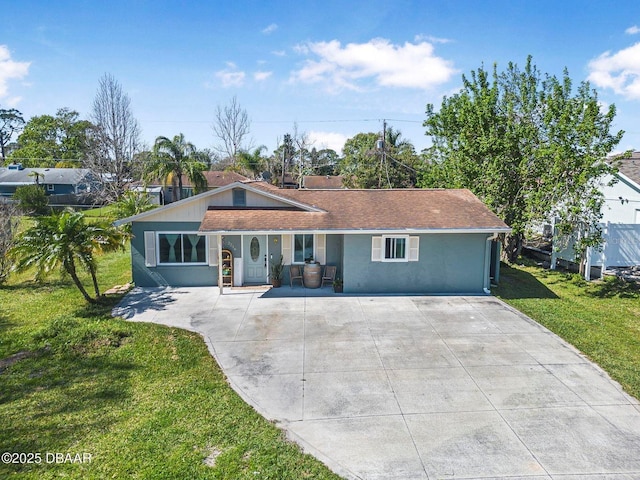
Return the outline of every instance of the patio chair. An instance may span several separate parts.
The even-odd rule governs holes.
[[[329,282],[329,285],[332,286],[335,279],[337,267],[335,266],[325,266],[324,271],[322,278],[321,287],[323,287],[325,283],[325,282]]]
[[[290,279],[290,285],[292,289],[294,280],[300,280],[302,286],[304,287],[304,283],[302,271],[300,266],[296,265],[293,265],[289,267]]]

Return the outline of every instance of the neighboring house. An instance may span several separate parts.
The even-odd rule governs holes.
[[[598,267],[601,276],[608,267],[625,267],[640,265],[640,152],[634,152],[630,157],[616,161],[616,165],[619,171],[616,175],[603,178],[601,190],[604,196],[605,200],[602,210],[601,226],[603,231],[604,242],[601,249],[592,248],[586,264],[591,267]],[[554,254],[551,261],[555,266],[555,258],[570,261],[574,259],[574,251],[570,246]],[[591,268],[587,268],[585,276],[590,280],[592,273]]]
[[[205,171],[203,173],[207,181],[207,189],[211,190],[226,186],[234,182],[242,182],[248,180],[248,178],[238,173],[230,171]],[[174,201],[174,191],[178,189],[178,183],[177,178],[172,178],[170,182],[166,185],[159,184],[150,186],[150,188],[162,187],[162,192],[161,197],[165,203],[170,203]],[[187,176],[183,174],[182,179],[182,199],[190,197],[194,195],[193,185]]]
[[[346,188],[343,183],[343,176],[317,175],[305,175],[302,180],[302,188],[311,189],[342,189]]]
[[[602,223],[640,224],[640,152],[634,152],[631,157],[625,159],[619,160],[616,164],[619,170],[616,176],[617,181],[613,186],[604,185],[602,190],[605,198],[605,204],[602,211],[603,215]],[[613,179],[609,178],[604,182],[606,183]]]
[[[89,169],[67,168],[25,168],[18,164],[12,164],[5,168],[0,168],[0,196],[12,197],[18,187],[38,183],[42,185],[47,195],[64,196],[70,199],[83,195],[96,192],[100,186],[100,182]]]
[[[263,182],[250,181],[234,183],[115,223],[131,223],[134,236],[131,243],[133,280],[137,286],[195,286],[218,285],[222,256],[230,256],[233,273],[227,272],[234,286],[268,283],[269,264],[283,257],[285,265],[304,264],[309,257],[323,265],[336,265],[346,293],[458,293],[477,294],[489,292],[491,271],[499,264],[492,257],[492,238],[511,230],[468,190],[415,189],[389,190],[284,190]],[[286,267],[284,283],[289,281]]]

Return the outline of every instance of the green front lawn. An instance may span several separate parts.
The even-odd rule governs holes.
[[[338,478],[319,462],[285,439],[283,433],[245,404],[229,386],[199,335],[162,326],[131,323],[110,317],[110,310],[118,299],[101,306],[87,306],[69,281],[52,280],[42,285],[34,284],[23,274],[0,288],[0,452],[32,453],[29,459],[38,463],[25,465],[0,463],[0,478],[128,478],[269,479]],[[102,256],[98,273],[103,289],[130,281],[129,252]],[[77,455],[91,463],[55,464],[55,453]]]
[[[510,267],[502,265],[499,287],[493,289],[494,294],[557,334],[576,347],[604,369],[633,396],[640,399],[640,289],[637,285],[610,278],[603,282],[587,283],[577,275],[556,271],[545,270],[530,264]]]

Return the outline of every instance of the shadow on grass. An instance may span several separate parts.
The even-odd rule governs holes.
[[[500,282],[499,286],[492,288],[492,293],[497,296],[504,299],[526,299],[530,298],[551,299],[559,299],[557,295],[533,275],[525,271],[513,268],[502,263],[500,274]]]
[[[591,285],[591,288],[586,292],[589,296],[601,298],[635,298],[640,299],[640,284],[636,282],[630,282],[618,277],[607,277],[604,281]]]
[[[121,302],[125,295],[126,294],[119,294],[117,295],[101,296],[96,303],[90,303],[86,302],[74,312],[76,316],[81,318],[104,319],[108,319],[112,318],[112,310]]]

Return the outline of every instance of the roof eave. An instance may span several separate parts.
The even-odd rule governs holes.
[[[199,234],[242,234],[269,235],[307,233],[312,232],[318,234],[369,234],[373,235],[380,234],[384,235],[395,234],[403,235],[410,234],[469,234],[473,233],[478,234],[496,234],[509,233],[513,230],[508,227],[481,227],[477,228],[428,228],[422,229],[414,228],[400,229],[396,228],[380,229],[300,229],[240,230],[227,230],[223,229],[215,230],[211,229],[199,230]]]
[[[213,189],[163,206],[155,209],[122,219],[116,221],[113,225],[118,226],[140,220],[150,216],[153,216],[164,211],[198,200],[204,197],[211,197],[217,195],[234,188],[241,188],[252,191],[254,193],[265,196],[310,212],[326,212],[314,206],[306,204],[253,187],[243,182],[237,181],[222,187]]]

